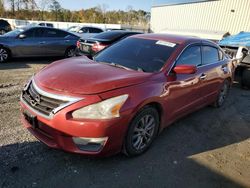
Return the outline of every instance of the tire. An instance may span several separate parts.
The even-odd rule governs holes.
[[[65,58],[75,57],[76,55],[76,47],[69,47],[65,52],[65,56],[64,54]]]
[[[134,156],[139,155],[145,152],[150,146],[157,135],[159,127],[159,115],[156,109],[152,107],[149,106],[144,108],[139,112],[137,114],[133,119],[128,129],[127,134],[125,138],[124,145],[124,153],[128,156]]]
[[[222,106],[223,106],[224,103],[228,95],[229,89],[230,89],[230,85],[229,80],[225,80],[219,92],[219,94],[215,103],[214,102],[214,106],[218,108]]]
[[[245,87],[250,88],[250,68],[247,68],[243,70],[242,74],[241,83],[243,87]]]
[[[0,29],[0,35],[4,35],[6,32],[6,31],[2,29],[1,31]]]
[[[0,63],[3,63],[7,61],[10,57],[10,55],[9,50],[5,49],[7,48],[1,47],[0,48]]]

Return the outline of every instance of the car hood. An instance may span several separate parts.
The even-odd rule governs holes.
[[[127,70],[96,62],[91,60],[84,56],[58,61],[48,66],[35,75],[34,80],[37,85],[43,88],[47,88],[48,89],[66,93],[79,94],[95,94],[104,92],[119,88],[125,87],[142,83],[152,75],[151,73],[147,73],[130,70]]]

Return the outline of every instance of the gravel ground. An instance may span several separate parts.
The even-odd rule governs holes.
[[[45,65],[53,61],[50,59],[42,60],[29,60],[15,61],[5,64],[0,64],[0,178],[0,187],[88,187],[151,187],[188,187],[192,188],[243,187],[250,187],[250,91],[240,89],[236,84],[231,90],[230,95],[224,107],[217,109],[211,107],[207,107],[188,116],[180,120],[165,130],[156,140],[149,151],[141,156],[133,158],[127,158],[121,154],[107,158],[88,158],[84,156],[66,153],[58,150],[51,149],[39,142],[26,130],[22,126],[19,119],[19,96],[21,88],[27,79]]]

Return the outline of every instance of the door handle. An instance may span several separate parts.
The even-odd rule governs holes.
[[[203,73],[199,78],[201,80],[202,80],[206,79],[207,75]]]
[[[65,40],[65,42],[70,42],[70,40]]]
[[[38,43],[40,44],[45,44],[47,42],[43,41],[41,42]]]

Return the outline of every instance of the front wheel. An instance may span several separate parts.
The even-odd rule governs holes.
[[[223,106],[224,103],[228,95],[229,90],[230,86],[230,84],[228,80],[225,80],[221,88],[220,89],[219,94],[215,103],[214,106],[219,108],[219,107]]]
[[[156,109],[152,107],[148,106],[150,107],[146,107],[139,112],[135,117],[130,124],[125,141],[125,153],[129,156],[134,156],[139,155],[146,151],[150,146],[157,134],[159,126],[159,115]]]
[[[10,54],[9,54],[8,50],[2,47],[0,47],[0,63],[6,62],[9,58]]]

